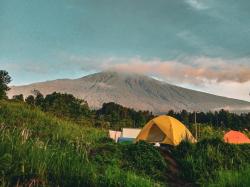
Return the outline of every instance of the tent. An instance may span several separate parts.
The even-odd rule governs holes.
[[[116,143],[118,140],[120,136],[121,138],[121,131],[117,131],[109,130],[109,137],[115,141]]]
[[[237,144],[250,143],[250,139],[244,134],[238,131],[231,130],[225,134],[224,137],[224,141],[228,143]]]
[[[158,143],[156,142],[163,144],[177,145],[183,140],[187,140],[193,143],[197,141],[195,139],[192,135],[188,129],[179,121],[171,116],[162,115],[153,119],[146,124],[143,128],[138,136],[137,135],[136,141],[143,140],[152,143]]]
[[[141,129],[137,128],[123,128],[122,131],[122,137],[130,138],[135,139],[138,135],[140,133]]]

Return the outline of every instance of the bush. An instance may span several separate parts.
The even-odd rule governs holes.
[[[90,151],[90,159],[91,157],[93,161],[97,163],[98,166],[100,166],[100,169],[106,169],[106,165],[119,165],[119,161],[121,160],[121,151],[120,146],[114,143],[110,143],[102,145],[102,144],[95,148]]]
[[[154,179],[157,179],[164,180],[165,174],[166,170],[167,172],[167,167],[166,163],[164,159],[158,150],[152,145],[145,142],[139,142],[139,143],[127,145],[124,145],[122,151],[123,152],[124,168],[134,171],[140,172],[150,176]]]
[[[151,179],[156,180],[161,180],[161,181],[165,180],[165,174],[167,166],[165,161],[157,149],[150,144],[144,142],[140,142],[135,144],[119,144],[111,143],[103,144],[95,148],[90,151],[90,156],[92,161],[95,162],[101,172],[106,172],[107,167],[113,166],[118,168],[122,168],[123,170],[137,173],[139,175],[150,176]]]

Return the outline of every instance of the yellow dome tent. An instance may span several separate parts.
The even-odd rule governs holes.
[[[148,122],[143,128],[137,137],[136,140],[137,141],[141,140],[153,143],[157,143],[158,142],[164,144],[177,145],[183,140],[187,140],[193,143],[196,142],[195,138],[193,137],[191,133],[181,122],[174,118],[169,116],[163,115],[155,118]]]

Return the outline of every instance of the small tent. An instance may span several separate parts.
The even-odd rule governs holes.
[[[148,122],[144,127],[139,134],[136,139],[136,141],[142,140],[153,143],[160,143],[164,144],[177,145],[183,140],[187,140],[193,143],[196,142],[195,138],[193,137],[191,133],[181,122],[174,118],[170,116],[163,115],[155,118]]]
[[[250,139],[244,134],[238,131],[231,130],[224,135],[224,140],[226,143],[239,144],[250,143]]]
[[[123,128],[122,131],[121,137],[118,138],[118,141],[119,143],[124,142],[133,142],[136,138],[140,132],[141,130],[142,129],[134,128]]]
[[[118,140],[121,136],[121,131],[117,131],[109,130],[109,137],[112,139],[116,142],[118,142]]]

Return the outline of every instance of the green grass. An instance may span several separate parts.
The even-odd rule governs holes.
[[[205,139],[195,144],[191,144],[185,141],[173,150],[175,156],[180,165],[182,170],[181,174],[183,178],[198,185],[204,185],[210,181],[214,181],[220,176],[222,171],[238,171],[245,170],[245,167],[250,164],[250,145],[238,145],[228,144],[219,139]]]
[[[160,184],[144,173],[136,173],[131,170],[123,168],[122,164],[118,164],[111,165],[106,163],[100,166],[92,158],[91,152],[97,149],[100,145],[105,144],[106,132],[98,129],[89,127],[87,123],[77,124],[68,121],[62,120],[40,110],[21,103],[13,102],[0,101],[0,186],[14,186],[18,185],[31,186],[155,186]],[[116,156],[111,154],[110,159],[117,159]],[[120,158],[120,163],[126,161]]]
[[[244,169],[238,170],[223,170],[218,172],[217,174],[218,174],[215,180],[216,181],[212,181],[208,184],[205,186],[212,187],[227,187],[231,186],[238,187],[249,187],[250,185],[250,165],[249,165]]]

